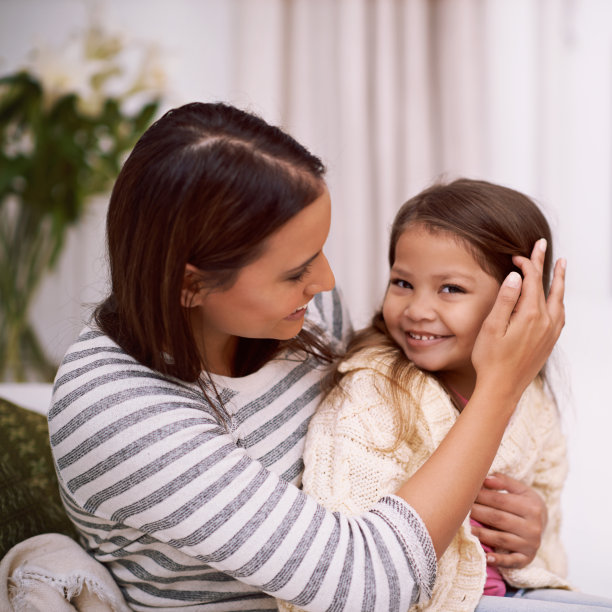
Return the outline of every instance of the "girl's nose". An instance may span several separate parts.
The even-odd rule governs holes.
[[[413,294],[407,301],[403,315],[414,321],[425,320],[433,320],[435,317],[435,312],[430,300],[427,296],[423,295]]]
[[[324,254],[322,252],[314,263],[314,268],[311,274],[311,280],[305,288],[305,292],[309,295],[313,296],[321,292],[331,290],[335,285],[335,278],[328,261]]]

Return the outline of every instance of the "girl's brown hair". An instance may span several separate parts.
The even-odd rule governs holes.
[[[202,275],[197,281],[209,288],[225,288],[231,286],[239,270],[261,255],[265,239],[322,194],[325,169],[321,161],[280,129],[266,123],[263,119],[225,104],[192,103],[167,112],[144,133],[126,161],[113,188],[107,219],[107,240],[111,277],[111,293],[95,310],[95,319],[100,328],[140,363],[162,373],[189,382],[197,381],[206,365],[198,350],[187,311],[180,303],[186,264],[192,264]],[[329,360],[332,356],[314,334],[304,329],[294,341],[240,339],[234,376],[254,371],[284,347],[299,349]]]
[[[406,202],[397,213],[391,229],[388,257],[390,267],[394,266],[398,239],[409,226],[420,225],[432,232],[441,232],[452,235],[469,249],[483,270],[501,282],[512,270],[521,271],[512,263],[512,255],[529,257],[537,240],[544,237],[548,242],[543,271],[544,291],[548,292],[551,277],[552,237],[548,222],[538,207],[530,198],[515,190],[489,182],[462,178],[447,184],[434,184]],[[370,326],[356,334],[348,349],[347,358],[366,347],[376,347],[391,363],[387,386],[390,398],[399,408],[401,394],[409,392],[414,402],[418,401],[419,389],[414,387],[418,374],[416,367],[407,367],[406,357],[388,332],[380,309],[374,316]],[[398,410],[400,425],[400,439],[406,439],[412,427],[409,410]],[[335,382],[341,382],[342,374],[336,373]],[[539,375],[545,379],[543,370]]]

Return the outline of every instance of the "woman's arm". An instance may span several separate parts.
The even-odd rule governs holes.
[[[471,507],[497,451],[506,426],[522,393],[544,364],[558,338],[564,323],[564,309],[563,305],[565,262],[560,260],[555,267],[553,282],[546,301],[542,287],[542,269],[546,245],[542,239],[536,244],[530,260],[522,257],[515,257],[514,262],[523,272],[523,281],[517,273],[511,273],[502,285],[495,305],[483,325],[473,352],[473,361],[477,374],[477,383],[472,397],[450,432],[425,464],[397,493],[416,510],[427,526],[438,557],[443,553]]]
[[[178,383],[143,367],[97,330],[86,330],[71,348],[58,373],[49,419],[50,437],[67,511],[78,525],[89,552],[106,565],[132,601],[151,607],[165,607],[169,602],[219,601],[262,597],[261,591],[290,600],[308,610],[407,609],[415,600],[430,593],[435,577],[436,559],[427,530],[414,512],[394,496],[382,501],[364,517],[349,517],[329,512],[284,479],[300,457],[300,443],[318,397],[322,373],[301,360],[278,360],[242,401],[227,402],[234,410],[231,429],[205,402],[198,386]],[[271,392],[271,380],[281,394]],[[239,429],[247,418],[252,424]]]

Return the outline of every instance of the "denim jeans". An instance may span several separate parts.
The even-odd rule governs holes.
[[[569,591],[561,589],[520,589],[509,593],[504,597],[483,596],[474,612],[586,612],[594,612],[606,610],[612,610],[612,600],[602,597],[590,595],[575,591]]]

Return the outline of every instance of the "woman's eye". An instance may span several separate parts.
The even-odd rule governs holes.
[[[445,293],[465,293],[464,289],[456,285],[444,285],[442,288],[442,292]]]
[[[303,280],[310,271],[312,266],[308,265],[297,273],[289,277],[288,278],[287,280],[291,282],[299,282]]]

